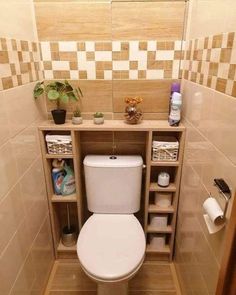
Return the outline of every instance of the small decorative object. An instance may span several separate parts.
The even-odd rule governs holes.
[[[158,179],[158,185],[162,187],[166,187],[169,186],[170,180],[170,175],[166,172],[161,172],[160,174],[159,172]]]
[[[103,124],[104,122],[104,114],[100,112],[96,112],[94,115],[94,124]]]
[[[142,112],[140,108],[137,108],[137,105],[142,102],[142,98],[140,97],[135,97],[133,98],[126,98],[125,101],[128,105],[125,110],[125,117],[126,123],[131,124],[138,124],[142,119]]]
[[[67,104],[68,103],[70,99],[76,101],[78,101],[83,95],[81,90],[80,87],[74,88],[71,85],[66,79],[64,82],[56,81],[51,82],[48,84],[46,86],[44,81],[40,82],[37,83],[34,88],[34,97],[35,99],[42,95],[44,93],[46,93],[47,98],[51,101],[52,101],[56,102],[57,108],[57,109],[51,111],[55,124],[64,124],[65,122],[66,114],[66,110],[60,108],[60,104],[63,103]]]
[[[72,122],[72,123],[76,125],[78,124],[82,124],[83,121],[80,110],[78,107],[73,113]]]

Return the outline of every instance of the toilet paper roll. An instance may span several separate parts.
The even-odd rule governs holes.
[[[167,227],[168,219],[168,215],[166,214],[156,215],[158,214],[150,214],[150,223],[151,225],[159,228],[163,228]]]
[[[206,199],[204,203],[203,202],[203,207],[205,211],[208,214],[204,214],[204,218],[208,229],[210,234],[212,234],[220,230],[224,227],[225,220],[223,218],[223,212],[220,206],[216,200],[216,199],[211,197],[207,199]]]
[[[150,237],[150,245],[152,248],[159,249],[163,249],[165,245],[165,235],[163,234],[152,234]]]
[[[171,206],[171,201],[172,197],[171,194],[163,193],[156,192],[155,195],[155,201],[154,201],[156,205],[162,208],[166,208],[170,206]]]

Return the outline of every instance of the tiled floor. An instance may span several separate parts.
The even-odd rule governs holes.
[[[134,278],[129,283],[130,295],[181,295],[179,288],[173,264],[158,262],[145,262],[140,270]],[[65,261],[56,261],[50,277],[45,295],[96,295],[96,284],[87,277],[81,269],[77,261]]]

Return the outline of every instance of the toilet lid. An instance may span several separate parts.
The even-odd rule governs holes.
[[[79,235],[77,245],[77,252],[81,264],[88,273],[97,278],[103,280],[116,280],[126,276],[133,272],[141,263],[145,253],[145,249],[146,245],[144,232],[137,218],[132,214],[123,215],[117,214],[93,214],[87,221],[82,228]]]

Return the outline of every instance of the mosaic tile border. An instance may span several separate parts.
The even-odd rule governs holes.
[[[44,42],[40,42],[44,74],[45,79],[64,79],[103,80],[117,80],[122,79],[133,80],[144,79],[148,80],[155,79],[178,79],[179,75],[182,44],[182,40],[174,41],[161,41],[152,40],[148,41],[90,41],[78,42],[74,41]]]
[[[43,78],[41,63],[40,52],[40,48],[38,43],[29,41],[3,38],[0,38],[0,90],[4,90],[31,82],[36,81]]]
[[[236,32],[228,32],[226,33],[220,34],[192,40],[185,41],[184,48],[184,59],[181,63],[182,78],[186,79],[229,95],[236,97]]]

